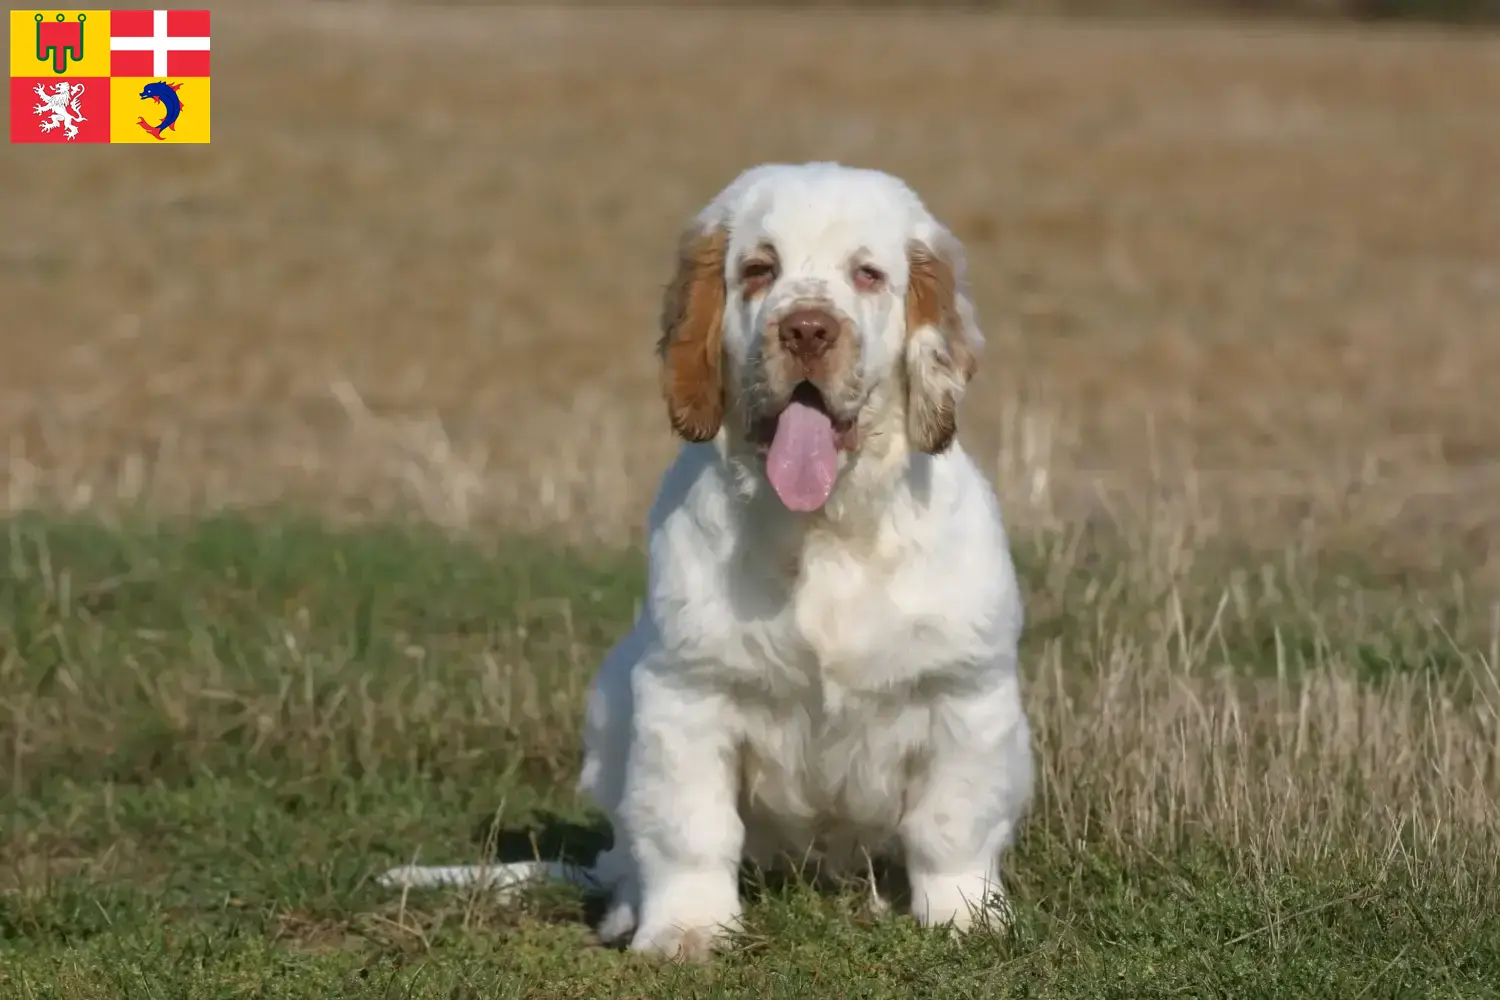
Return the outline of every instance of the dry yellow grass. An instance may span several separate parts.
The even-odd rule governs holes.
[[[410,512],[459,529],[542,529],[587,542],[631,540],[672,448],[652,369],[655,314],[680,223],[738,170],[757,161],[833,158],[906,176],[968,244],[989,347],[961,418],[965,442],[994,471],[1019,538],[1044,557],[1029,582],[1037,618],[1067,623],[1057,638],[1036,638],[1030,691],[1045,775],[1041,822],[1072,837],[1140,844],[1206,832],[1252,868],[1329,855],[1495,857],[1500,740],[1492,631],[1482,615],[1452,639],[1453,670],[1370,678],[1360,648],[1442,645],[1447,625],[1396,590],[1330,596],[1296,591],[1307,566],[1343,552],[1392,580],[1455,578],[1450,609],[1496,581],[1500,499],[1500,50],[1493,37],[1281,27],[1112,25],[951,16],[243,5],[217,9],[214,143],[183,150],[11,148],[0,162],[0,419],[7,506],[185,509],[292,502],[355,518]],[[473,675],[361,703],[362,725],[400,732],[517,732],[569,773],[579,690],[519,723],[510,717],[532,665],[451,650]],[[1130,558],[1097,579],[1081,524],[1105,520]],[[1261,621],[1275,675],[1239,669]],[[55,734],[108,729],[62,706]],[[272,736],[318,760],[323,733]],[[1217,572],[1225,545],[1253,555],[1233,572]]]
[[[219,11],[214,144],[165,154],[124,148],[11,149],[0,168],[0,300],[6,303],[0,383],[8,503],[110,504],[124,496],[174,506],[300,499],[357,514],[411,504],[456,523],[542,525],[618,539],[633,532],[671,444],[655,393],[650,344],[676,227],[739,168],[767,159],[841,158],[905,175],[968,242],[991,344],[965,414],[965,438],[1018,498],[1166,492],[1253,516],[1331,513],[1342,524],[1352,495],[1381,538],[1418,559],[1433,536],[1486,543],[1500,493],[1500,414],[1489,395],[1500,361],[1499,51],[1491,38],[1284,28],[1108,26],[958,16],[505,10],[239,4]]]

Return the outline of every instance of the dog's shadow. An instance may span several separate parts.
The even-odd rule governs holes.
[[[591,866],[599,852],[610,846],[613,837],[606,822],[582,823],[567,819],[555,812],[543,810],[534,813],[522,824],[506,826],[496,824],[491,816],[476,822],[472,837],[492,862],[503,864],[534,861],[560,862],[581,867]],[[608,900],[603,894],[591,892],[585,895],[583,902],[583,919],[592,928],[602,919]]]
[[[496,825],[491,816],[475,824],[473,838],[494,863],[514,863],[540,860],[589,867],[600,852],[612,845],[612,834],[606,822],[580,823],[550,811],[537,811],[526,822],[511,826]],[[851,879],[828,879],[814,866],[790,858],[768,870],[746,863],[740,867],[740,892],[748,904],[807,885],[826,891],[851,891]],[[903,867],[876,857],[870,872],[882,896],[899,906],[906,902],[909,894]],[[609,901],[605,894],[590,892],[583,899],[583,920],[591,929],[601,921]],[[869,892],[867,886],[852,891]]]

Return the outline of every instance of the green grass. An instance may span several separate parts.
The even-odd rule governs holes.
[[[1069,547],[1042,539],[1024,546],[1039,749],[1048,762],[1037,813],[1009,864],[1018,917],[1012,933],[947,940],[898,917],[868,916],[858,892],[818,893],[796,879],[753,885],[748,931],[733,952],[705,967],[663,967],[590,945],[587,899],[550,889],[510,907],[457,893],[390,894],[370,879],[393,862],[474,860],[486,854],[588,857],[602,833],[572,795],[580,697],[601,652],[630,622],[643,578],[638,555],[577,553],[532,541],[461,542],[413,527],[336,531],[308,522],[227,518],[150,526],[23,518],[0,530],[0,989],[3,997],[1120,997],[1479,997],[1500,995],[1500,875],[1491,805],[1497,776],[1484,652],[1460,606],[1381,589],[1345,569],[1266,568],[1173,576],[1134,569],[1102,542]],[[1380,699],[1353,737],[1331,721],[1294,754],[1277,742],[1291,724],[1255,696],[1276,691],[1331,716],[1366,695]],[[1111,707],[1123,674],[1110,663],[1136,664],[1140,700],[1193,684],[1205,736],[1179,760],[1165,749],[1190,712],[1164,699],[1133,715]],[[1404,721],[1398,707],[1426,690],[1449,697],[1435,727]],[[1254,784],[1291,760],[1294,791],[1283,798]],[[1214,743],[1231,703],[1245,713],[1226,742]],[[1441,762],[1466,799],[1413,759]],[[1055,690],[1045,678],[1051,662],[1069,666]]]

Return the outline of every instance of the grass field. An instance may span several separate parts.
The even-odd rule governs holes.
[[[1153,22],[1136,24],[961,16],[580,11],[239,3],[216,6],[214,143],[184,150],[10,148],[0,159],[0,480],[0,997],[432,996],[1477,997],[1500,996],[1500,413],[1492,400],[1500,359],[1500,50],[1493,35]],[[1015,536],[1029,609],[1025,672],[1043,775],[1037,808],[1008,869],[1019,915],[1012,934],[949,942],[866,912],[862,886],[835,895],[746,875],[755,901],[741,946],[709,968],[661,968],[590,946],[584,898],[550,891],[511,906],[459,894],[390,894],[370,883],[390,863],[589,853],[601,832],[573,796],[581,693],[603,649],[627,626],[640,592],[639,523],[672,443],[655,391],[654,318],[678,226],[737,170],[762,159],[838,158],[902,173],[969,245],[989,347],[962,416],[965,443],[995,475]]]

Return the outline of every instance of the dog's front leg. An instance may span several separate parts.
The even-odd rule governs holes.
[[[737,878],[745,831],[737,809],[737,731],[728,699],[713,691],[687,682],[647,662],[634,675],[635,715],[620,818],[627,826],[639,880],[640,902],[639,923],[630,949],[667,957],[702,959],[738,925],[741,913]]]
[[[1000,879],[1000,856],[1013,842],[1033,791],[1033,766],[1028,729],[1014,675],[1000,679],[988,693],[940,700],[933,706],[933,734],[928,761],[899,831],[905,848],[913,914],[924,926],[947,925],[964,931],[987,918],[1005,923],[1010,915]]]

